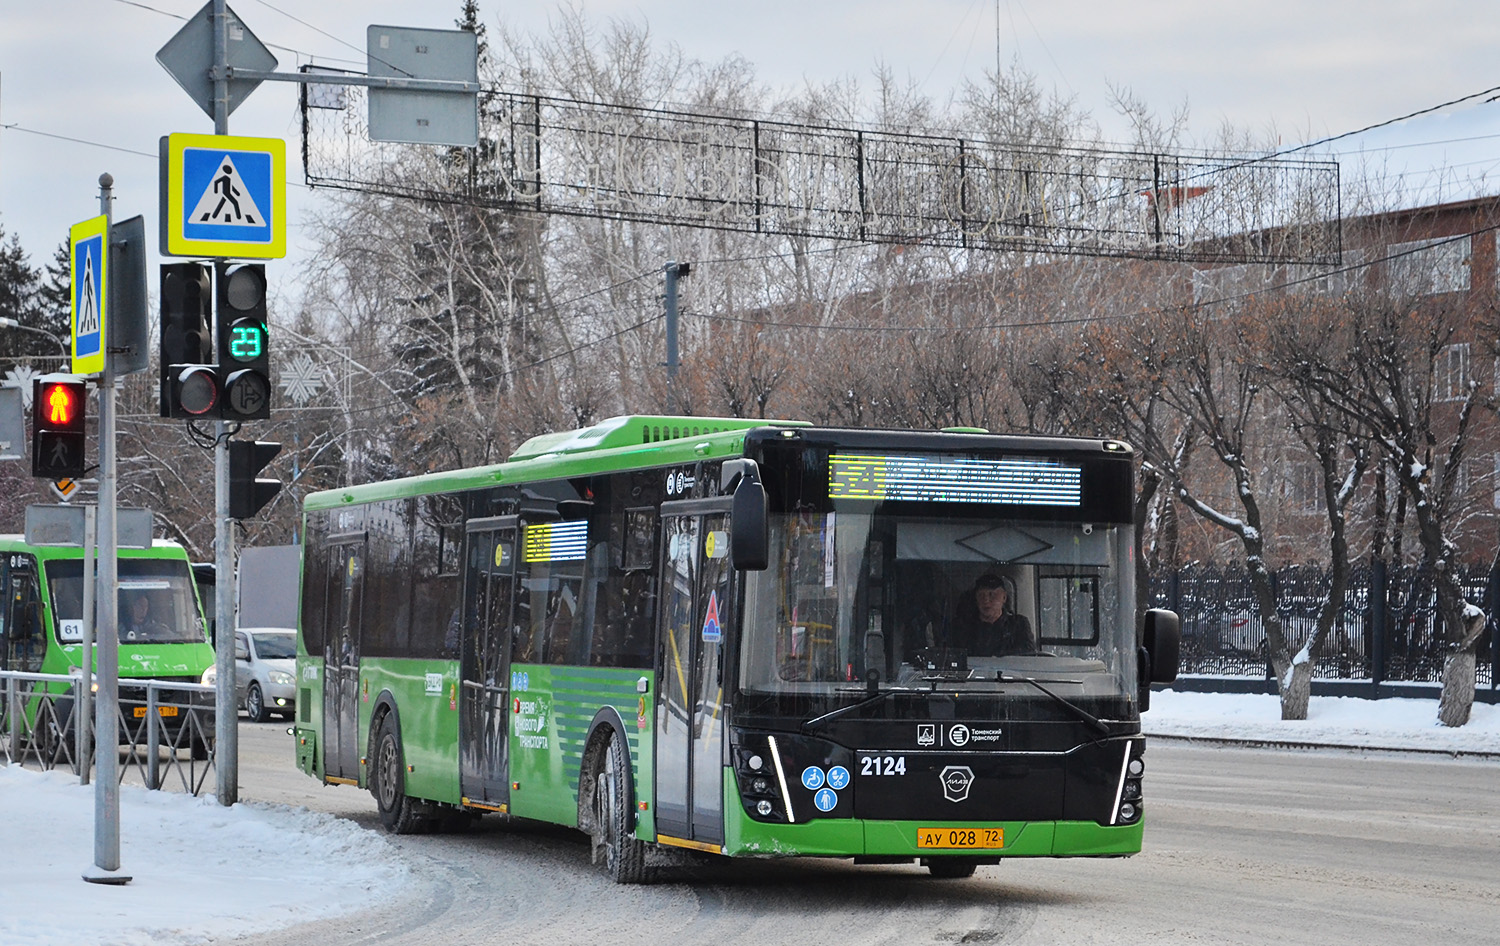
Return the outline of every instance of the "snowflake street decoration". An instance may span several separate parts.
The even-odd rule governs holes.
[[[281,371],[281,386],[286,395],[300,407],[305,406],[324,387],[321,369],[306,353],[299,353]]]
[[[23,403],[26,410],[30,410],[32,398],[32,380],[42,374],[29,364],[18,365],[7,371],[5,377],[7,381],[21,387]]]

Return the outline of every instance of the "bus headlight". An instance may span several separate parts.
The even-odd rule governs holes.
[[[200,681],[201,685],[207,685],[211,686],[216,684],[217,675],[216,666],[210,666],[205,670],[201,676]]]

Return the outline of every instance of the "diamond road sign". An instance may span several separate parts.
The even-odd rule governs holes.
[[[284,140],[210,135],[172,134],[160,139],[161,254],[171,256],[267,259],[286,256],[285,190],[286,184]]]
[[[213,83],[209,76],[213,61],[212,1],[194,15],[157,53],[156,59],[210,118],[214,116]],[[227,21],[226,64],[231,67],[259,71],[272,71],[278,60],[226,5]],[[261,80],[237,78],[228,81],[228,112],[232,112],[259,84]]]

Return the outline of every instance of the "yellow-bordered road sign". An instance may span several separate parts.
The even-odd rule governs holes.
[[[79,484],[77,480],[72,478],[63,478],[52,481],[49,485],[53,493],[61,500],[66,501],[70,499],[79,489]]]
[[[285,143],[281,139],[185,134],[162,136],[160,145],[161,205],[161,254],[171,256],[271,259],[286,256],[286,192]]]
[[[102,215],[73,225],[70,229],[71,309],[71,336],[72,374],[94,375],[104,372],[108,278],[107,268],[108,218]]]

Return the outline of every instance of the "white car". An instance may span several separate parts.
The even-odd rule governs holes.
[[[237,629],[235,645],[237,700],[252,721],[260,722],[268,720],[273,712],[291,720],[295,711],[295,683],[296,633],[294,629],[274,627],[253,627]]]

